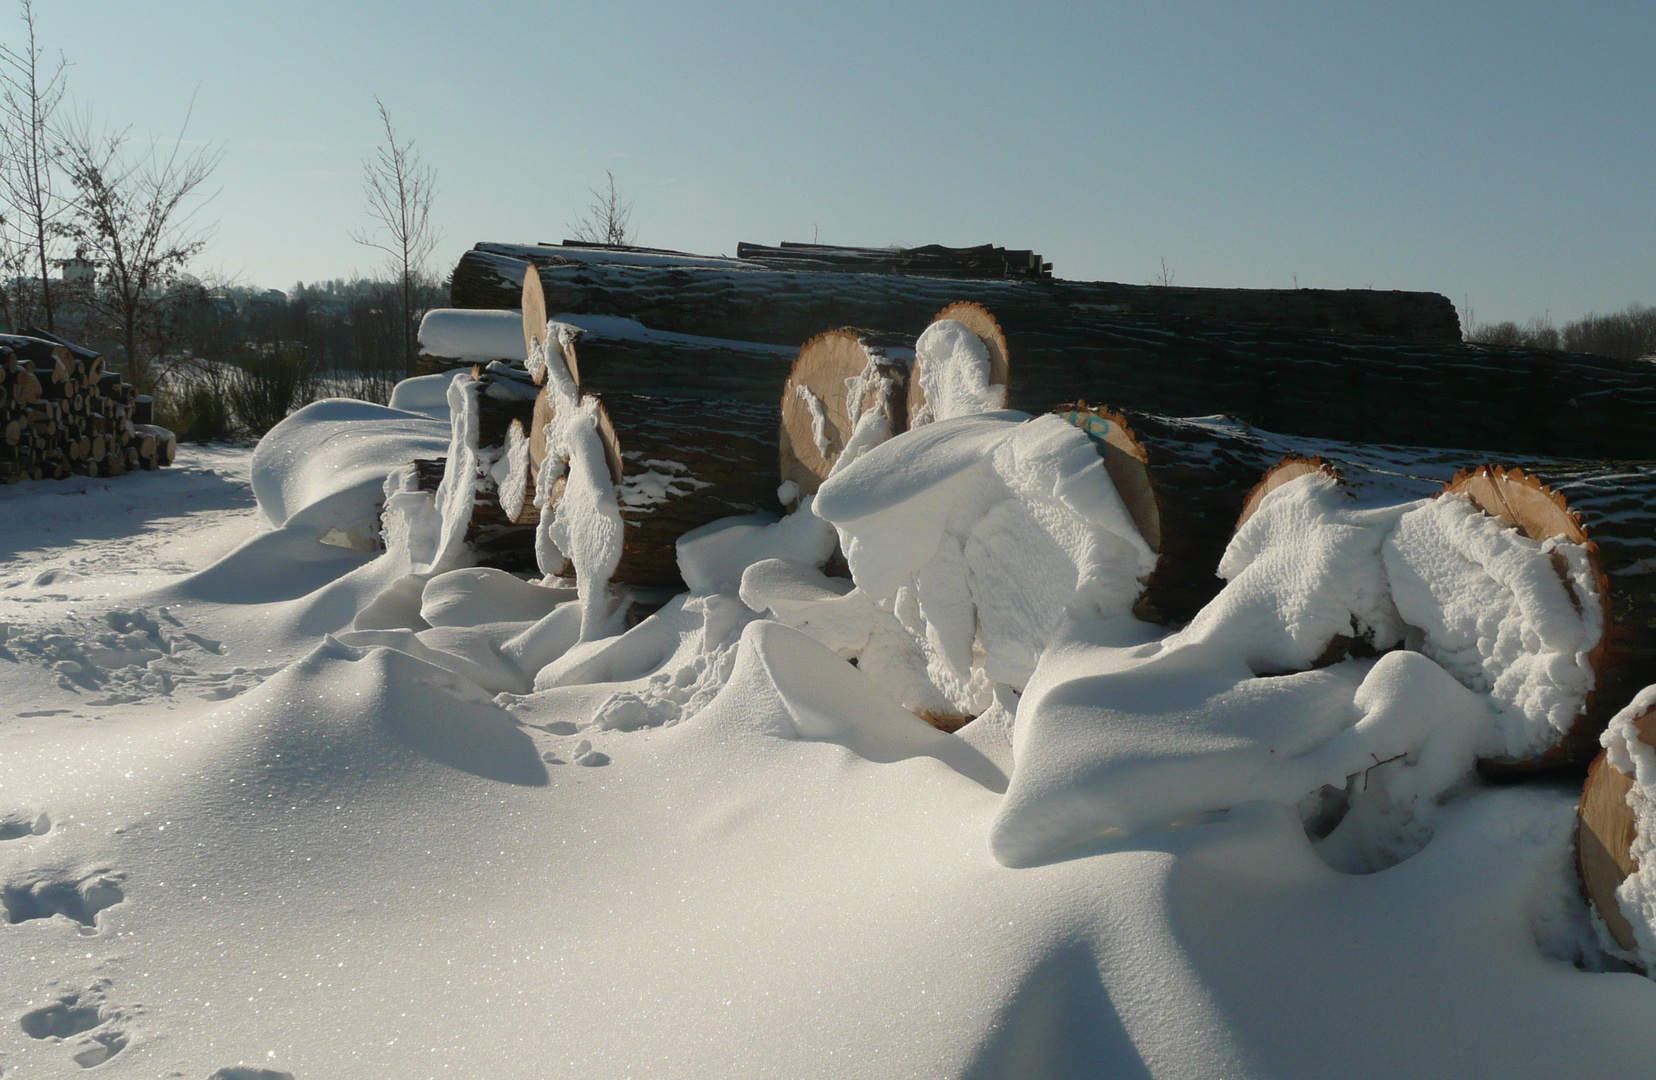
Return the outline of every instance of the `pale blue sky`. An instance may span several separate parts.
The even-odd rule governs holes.
[[[439,174],[440,272],[475,240],[558,241],[608,167],[636,203],[634,223],[643,244],[733,254],[736,241],[810,240],[845,244],[993,243],[1040,250],[1064,277],[1146,282],[1165,258],[1178,284],[1411,288],[1441,291],[1484,321],[1550,312],[1557,321],[1656,299],[1656,3],[950,4],[496,3],[37,0],[43,38],[73,61],[72,92],[110,120],[166,133],[198,93],[190,137],[224,143],[209,264],[272,287],[373,269],[373,256],[347,238],[363,220],[359,164],[375,142],[375,92]]]

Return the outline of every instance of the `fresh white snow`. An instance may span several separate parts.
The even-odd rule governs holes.
[[[568,398],[547,438],[561,499],[542,524],[558,558],[537,583],[471,565],[451,533],[462,491],[411,491],[396,439],[430,457],[467,450],[467,375],[448,384],[453,430],[401,411],[302,414],[260,450],[183,447],[175,468],[113,480],[0,488],[0,975],[10,1020],[0,1025],[0,1075],[379,1076],[1532,1076],[1649,1074],[1656,987],[1604,953],[1575,887],[1571,845],[1576,792],[1555,782],[1488,788],[1471,763],[1557,721],[1600,626],[1574,550],[1493,536],[1449,500],[1353,502],[1325,477],[1303,477],[1272,494],[1226,553],[1227,588],[1192,625],[1173,635],[1131,617],[1140,579],[1155,565],[1084,437],[1058,419],[979,411],[925,425],[866,451],[785,519],[728,519],[683,538],[677,554],[691,589],[628,629],[624,591],[606,581],[619,551],[619,503],[589,411]],[[312,507],[368,504],[386,498],[385,552],[343,547]],[[1614,724],[1606,742],[1649,793],[1656,757]],[[978,717],[948,736],[909,711],[929,705]],[[1334,636],[1365,641],[1383,656],[1328,653]],[[1636,908],[1654,891],[1640,876],[1623,889]],[[852,578],[826,574],[837,538]],[[1466,630],[1469,594],[1489,626]]]

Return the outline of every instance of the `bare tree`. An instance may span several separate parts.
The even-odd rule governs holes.
[[[5,222],[23,241],[19,246],[39,269],[41,313],[48,331],[55,331],[54,310],[49,274],[50,248],[65,232],[65,217],[71,206],[56,187],[61,149],[53,118],[65,95],[67,62],[61,55],[55,63],[43,63],[44,49],[39,45],[31,0],[21,0],[21,16],[27,40],[21,51],[0,44],[0,134],[6,142],[6,160],[0,164],[0,197],[9,213]]]
[[[376,96],[375,100],[386,139],[373,158],[364,161],[364,184],[368,214],[377,223],[370,229],[355,230],[351,237],[358,243],[386,253],[389,271],[396,277],[398,316],[401,327],[403,367],[407,375],[413,375],[416,352],[416,296],[424,276],[426,262],[442,235],[432,224],[430,214],[436,193],[434,171],[420,162],[412,141],[400,143],[386,107]]]
[[[200,298],[201,287],[183,271],[206,247],[212,229],[197,224],[196,217],[206,200],[199,191],[223,157],[221,148],[209,146],[187,151],[183,139],[189,116],[170,146],[152,139],[145,144],[129,138],[127,131],[94,133],[89,118],[77,121],[64,132],[64,163],[77,200],[69,232],[88,257],[103,268],[88,301],[91,313],[123,347],[129,381],[148,390],[163,376],[169,338],[177,312]]]
[[[588,243],[626,245],[636,239],[629,225],[634,203],[630,200],[622,204],[613,172],[606,170],[607,190],[590,189],[595,201],[569,226],[572,239]]]

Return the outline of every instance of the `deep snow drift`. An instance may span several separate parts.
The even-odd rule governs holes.
[[[625,593],[605,585],[605,523],[617,497],[573,408],[553,435],[569,460],[564,527],[547,526],[544,559],[586,573],[540,583],[469,565],[441,504],[467,492],[411,492],[397,477],[403,460],[454,452],[468,413],[466,375],[441,383],[448,424],[421,410],[321,402],[286,422],[256,452],[184,449],[179,467],[94,491],[34,484],[0,491],[0,899],[1,1075],[268,1076],[1540,1076],[1650,1073],[1656,988],[1601,952],[1569,865],[1575,792],[1559,784],[1483,787],[1471,769],[1478,755],[1528,752],[1556,731],[1600,633],[1576,549],[1498,534],[1457,499],[1357,503],[1319,473],[1276,490],[1232,542],[1215,602],[1176,634],[1131,618],[1139,580],[1154,563],[1083,435],[1059,420],[969,407],[860,454],[787,519],[723,521],[684,539],[679,561],[693,589],[627,629]],[[387,551],[361,550],[384,499]],[[837,537],[853,577],[824,574]],[[973,721],[946,735],[914,714]]]

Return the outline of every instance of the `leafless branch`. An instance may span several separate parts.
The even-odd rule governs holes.
[[[64,131],[64,164],[77,198],[69,233],[86,255],[101,266],[98,285],[89,298],[91,308],[125,347],[129,378],[139,386],[153,385],[164,353],[167,321],[185,299],[180,293],[186,267],[207,247],[213,229],[197,223],[197,215],[211,198],[199,192],[222,158],[222,148],[211,146],[187,150],[184,140],[189,114],[171,144],[153,139],[144,144],[129,137],[129,131],[95,131],[89,116],[78,118]]]
[[[21,0],[20,15],[27,41],[20,50],[0,44],[0,139],[4,139],[4,159],[0,161],[0,203],[4,204],[8,247],[22,249],[39,273],[39,305],[48,331],[54,330],[54,305],[50,286],[49,265],[54,244],[66,234],[70,203],[58,189],[61,148],[54,117],[65,96],[68,62],[60,55],[55,63],[45,62],[45,51],[38,39],[32,0]]]
[[[612,171],[606,170],[607,190],[590,189],[595,201],[569,226],[572,239],[588,243],[623,245],[631,244],[635,238],[630,226],[633,202],[622,203]]]

